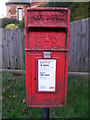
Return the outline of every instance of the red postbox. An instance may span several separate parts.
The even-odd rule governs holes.
[[[25,63],[26,83],[26,88],[27,106],[30,107],[63,107],[66,105],[67,85],[68,65],[68,61],[69,41],[69,31],[70,15],[70,11],[66,8],[27,8],[26,12],[25,21]]]

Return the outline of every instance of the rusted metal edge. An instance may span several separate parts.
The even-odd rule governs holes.
[[[61,28],[67,29],[67,25],[61,25],[63,26],[59,25],[61,26],[50,25],[46,26],[47,25],[36,25],[28,24],[27,28],[40,28],[38,27],[47,28],[58,28],[63,29]]]
[[[49,10],[51,11],[56,10],[54,11],[58,10],[56,11],[60,10],[64,11],[64,10],[68,11],[70,9],[61,7],[60,8],[58,7],[45,7],[33,8],[29,8],[28,6],[27,10],[29,11],[29,10],[33,11],[31,10],[38,11],[36,10],[41,11],[39,10],[48,11],[46,10],[50,11]]]
[[[47,51],[60,52],[68,52],[70,50],[68,49],[64,48],[66,49],[62,48],[60,49],[25,49],[26,52],[31,51]]]

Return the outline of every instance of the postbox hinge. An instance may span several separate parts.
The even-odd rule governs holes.
[[[62,48],[60,49],[25,49],[26,52],[31,51],[49,51],[52,52],[50,51],[57,52],[68,52],[69,50],[70,49]]]

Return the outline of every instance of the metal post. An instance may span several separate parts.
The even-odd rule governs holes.
[[[49,120],[49,108],[42,108],[42,120]]]

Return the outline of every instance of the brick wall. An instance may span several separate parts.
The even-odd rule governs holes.
[[[27,6],[29,5],[19,4],[14,4],[16,5],[12,4],[14,5],[6,5],[6,8],[7,12],[6,17],[10,18],[14,18],[18,19],[18,9],[21,8],[22,10],[22,16],[26,15],[25,14],[25,10],[26,6]]]

